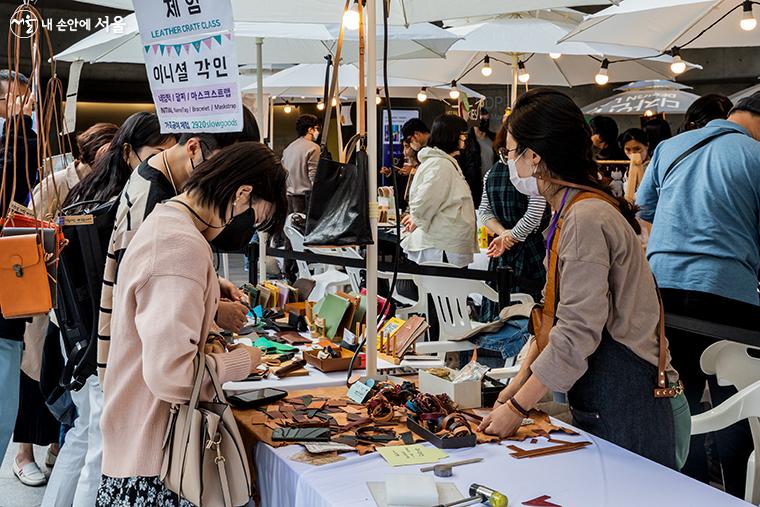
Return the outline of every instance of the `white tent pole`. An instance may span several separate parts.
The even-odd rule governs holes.
[[[367,247],[367,295],[366,328],[367,336],[366,349],[367,377],[373,378],[377,376],[377,310],[378,240],[377,175],[377,162],[378,138],[376,97],[377,89],[377,0],[367,0],[366,4],[367,22],[367,103],[367,144],[369,163],[368,171],[369,187],[369,201],[370,221],[373,243]]]
[[[515,52],[512,56],[512,80],[511,99],[511,103],[510,107],[513,108],[515,103],[517,99],[518,89],[518,67],[519,57]]]
[[[256,41],[257,69],[257,87],[256,110],[256,118],[260,129],[263,129],[264,123],[264,111],[263,102],[264,98],[263,87],[263,38],[257,36]],[[268,234],[259,232],[259,248],[258,263],[259,281],[262,282],[267,279],[266,266],[266,249],[268,242]],[[251,266],[248,269],[256,269]]]

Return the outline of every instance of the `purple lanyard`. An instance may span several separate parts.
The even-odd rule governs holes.
[[[558,221],[564,207],[569,191],[569,189],[566,189],[562,199],[560,207],[555,213],[552,219],[549,229],[546,245],[547,251],[551,252],[551,244],[552,244],[558,223]]]

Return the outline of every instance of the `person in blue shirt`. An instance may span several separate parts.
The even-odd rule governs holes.
[[[667,312],[754,330],[760,329],[760,297],[758,293],[758,274],[760,270],[760,129],[760,92],[737,102],[727,119],[714,119],[702,128],[689,131],[662,143],[656,150],[636,196],[641,218],[653,224],[647,248],[647,258],[662,290],[663,303]],[[679,373],[693,414],[704,411],[700,401],[707,381],[714,407],[736,393],[735,388],[718,386],[715,377],[705,375],[700,368],[701,353],[716,340],[676,329],[668,329],[672,363]],[[753,443],[747,422],[743,421],[717,433],[716,440],[726,491],[736,496],[743,497],[747,462]],[[692,437],[690,456],[682,472],[704,482],[708,482],[708,470],[703,436]]]

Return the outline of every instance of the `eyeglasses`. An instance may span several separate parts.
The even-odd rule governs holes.
[[[498,153],[501,164],[508,165],[509,155],[510,152],[515,151],[515,152],[519,149],[517,148],[510,149],[504,148],[503,147],[498,149]]]

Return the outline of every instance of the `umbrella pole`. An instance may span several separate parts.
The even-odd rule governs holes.
[[[513,52],[512,57],[512,82],[510,107],[513,108],[515,103],[517,99],[518,87],[518,66],[519,58],[517,54]]]
[[[264,98],[263,89],[263,38],[257,36],[256,41],[257,69],[257,86],[256,109],[256,120],[263,134],[264,116],[263,118],[264,111],[263,102]],[[259,281],[266,281],[266,249],[268,242],[268,234],[259,232],[259,250],[258,261]],[[249,269],[255,269],[255,268],[249,265]]]
[[[377,378],[377,317],[378,243],[377,178],[378,134],[376,97],[377,89],[377,0],[367,0],[366,4],[367,24],[367,114],[367,144],[369,163],[368,171],[369,187],[369,203],[370,225],[373,243],[367,247],[367,256],[366,260],[367,272],[367,291],[366,330],[367,334],[366,351],[366,375],[370,378]]]

